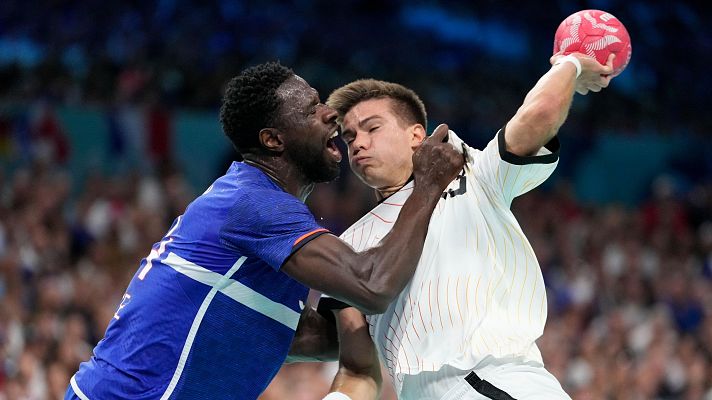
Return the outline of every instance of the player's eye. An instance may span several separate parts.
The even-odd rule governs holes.
[[[369,133],[374,132],[380,128],[380,126],[375,126],[369,129]]]
[[[322,105],[323,104],[319,102],[315,102],[310,105],[310,106],[308,114],[311,115],[315,114],[317,111],[320,105]]]

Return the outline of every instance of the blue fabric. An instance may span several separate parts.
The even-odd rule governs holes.
[[[67,389],[65,393],[64,400],[79,400],[79,397],[77,397],[70,384]]]
[[[172,379],[178,380],[170,398],[183,399],[254,399],[265,389],[285,360],[294,332],[291,327],[260,313],[201,282],[176,270],[176,264],[166,259],[171,253],[198,266],[208,276],[219,279],[215,274],[226,275],[241,257],[248,257],[232,276],[226,277],[239,282],[263,296],[300,314],[308,292],[307,288],[280,271],[280,267],[291,254],[299,240],[323,229],[318,225],[306,206],[295,197],[285,192],[260,170],[242,163],[233,163],[226,175],[220,178],[187,208],[185,214],[178,218],[162,241],[154,245],[151,254],[141,262],[103,339],[96,347],[92,358],[82,364],[75,376],[79,389],[90,399],[158,399],[163,395]],[[183,351],[188,355],[182,373],[174,375]],[[192,342],[188,340],[191,327],[194,331]]]

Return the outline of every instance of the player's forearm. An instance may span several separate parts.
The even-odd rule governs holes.
[[[404,204],[398,218],[389,234],[385,236],[378,246],[367,251],[368,257],[368,262],[365,269],[360,273],[367,288],[374,296],[375,309],[365,309],[358,307],[365,313],[382,313],[394,299],[403,289],[414,273],[421,255],[426,236],[431,214],[440,197],[440,192],[429,188],[419,188],[416,180],[416,186],[412,194]]]
[[[554,66],[544,75],[540,79],[527,95],[522,105],[507,126],[505,137],[508,151],[519,156],[527,156],[534,155],[544,145],[554,137],[567,117],[575,91],[576,79],[576,67],[571,63],[565,62]]]
[[[381,368],[376,349],[369,332],[368,323],[362,314],[353,308],[346,308],[335,312],[339,340],[342,345],[340,349],[340,368],[333,382],[331,390],[346,394],[353,399],[369,399],[377,397],[382,383]]]
[[[379,371],[376,377],[368,374],[359,374],[342,367],[335,377],[330,390],[332,392],[339,392],[347,395],[352,399],[365,399],[377,399],[381,389],[381,376]]]

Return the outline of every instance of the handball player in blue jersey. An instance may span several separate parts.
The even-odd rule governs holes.
[[[445,142],[448,127],[442,125],[413,156],[415,187],[392,230],[378,247],[359,253],[317,224],[304,202],[316,183],[330,181],[338,175],[341,154],[334,143],[337,133],[336,112],[322,103],[315,89],[280,63],[266,63],[245,70],[229,82],[219,116],[226,134],[243,157],[243,162],[236,162],[177,218],[161,241],[155,244],[146,258],[142,260],[91,359],[82,363],[71,379],[64,399],[257,399],[289,356],[295,358],[336,359],[338,350],[335,328],[309,307],[304,307],[309,286],[369,313],[382,312],[411,278],[421,253],[431,214],[442,192],[462,169],[464,160],[451,144]],[[289,349],[298,326],[301,340]],[[333,333],[323,340],[323,328]],[[310,340],[309,332],[314,332],[318,340]]]

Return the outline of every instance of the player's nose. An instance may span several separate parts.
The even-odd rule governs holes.
[[[355,156],[359,151],[366,149],[370,146],[370,139],[369,135],[362,132],[357,131],[355,135],[354,139],[351,144],[352,152]]]
[[[322,114],[322,119],[324,123],[328,124],[332,124],[336,123],[337,118],[338,114],[336,110],[331,107],[327,105],[323,105],[324,111]]]

